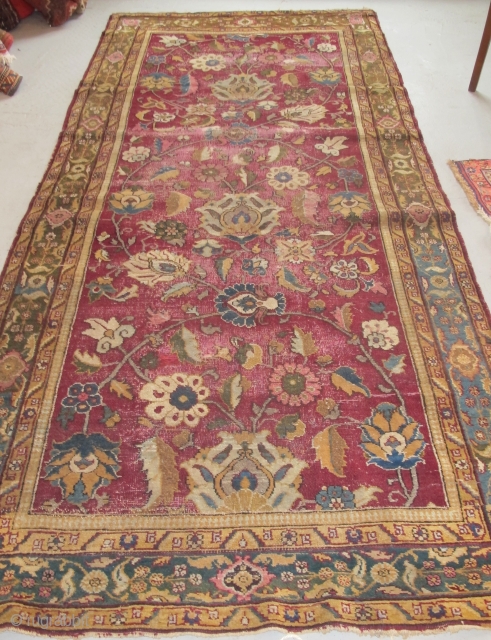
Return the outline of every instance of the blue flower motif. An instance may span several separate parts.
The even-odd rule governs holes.
[[[284,618],[286,621],[293,622],[298,622],[300,619],[300,615],[299,613],[296,609],[292,611],[285,610],[284,613]]]
[[[87,383],[83,385],[79,383],[70,386],[68,390],[68,396],[63,399],[61,404],[65,407],[72,408],[79,413],[87,413],[93,408],[102,404],[102,397],[98,392],[100,387],[95,383]]]
[[[360,186],[363,181],[363,175],[356,170],[352,169],[339,169],[338,174],[339,178],[345,180],[349,183],[354,183]]]
[[[433,604],[429,606],[428,611],[430,617],[435,619],[439,619],[445,616],[447,612],[445,607],[443,605],[437,604]]]
[[[361,542],[363,537],[363,534],[361,529],[348,529],[346,532],[347,541],[353,544],[357,544]]]
[[[223,136],[233,145],[243,145],[252,143],[257,138],[257,133],[255,129],[243,123],[235,122],[227,129],[222,131]]]
[[[330,510],[353,509],[355,508],[354,498],[354,494],[345,487],[337,486],[332,486],[326,487],[324,486],[316,496],[316,503],[322,507],[322,510]]]
[[[120,545],[123,549],[128,550],[129,550],[135,547],[138,540],[138,536],[135,534],[123,534],[120,538]]]
[[[158,65],[163,63],[167,60],[165,55],[151,55],[148,59],[147,61],[149,64]]]
[[[262,318],[270,312],[274,312],[278,315],[282,315],[286,307],[286,301],[285,297],[282,293],[278,293],[273,296],[268,296],[265,292],[261,285],[256,287],[252,282],[245,284],[236,284],[227,288],[215,298],[215,306],[224,321],[242,327],[254,327],[256,319],[261,322]]]
[[[385,470],[410,469],[422,461],[423,452],[426,445],[423,436],[420,432],[418,423],[403,413],[401,409],[390,403],[381,403],[373,411],[371,417],[366,419],[362,425],[362,439],[361,446],[367,458],[367,464],[374,464]]]
[[[262,276],[266,275],[266,271],[269,263],[266,259],[255,257],[251,259],[244,259],[242,263],[242,269],[250,275],[255,276]]]

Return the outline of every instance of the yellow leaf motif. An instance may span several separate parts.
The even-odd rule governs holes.
[[[192,199],[188,196],[184,194],[177,192],[172,191],[168,197],[165,202],[166,206],[166,212],[168,216],[174,216],[186,211],[188,209]]]
[[[252,370],[256,365],[262,364],[263,352],[262,348],[256,344],[251,344],[250,348],[247,352],[246,357],[247,357],[246,361],[241,364],[247,370]]]
[[[331,426],[318,433],[311,442],[316,450],[316,458],[320,463],[322,468],[328,469],[331,473],[340,478],[345,477],[344,471],[347,463],[346,461],[345,452],[349,447],[343,437],[339,434],[337,426]]]
[[[297,353],[305,357],[315,354],[318,350],[311,333],[309,332],[303,332],[301,328],[294,326],[294,335],[291,340],[291,349],[293,353]]]
[[[131,387],[128,383],[120,381],[113,379],[110,383],[110,391],[116,394],[119,398],[123,397],[129,400],[133,400],[133,395]]]
[[[223,359],[229,362],[233,359],[229,349],[226,347],[220,347],[216,346],[216,352],[213,357]]]
[[[371,275],[375,273],[379,270],[379,266],[376,261],[372,258],[370,258],[365,256],[360,259],[365,262],[367,269],[366,271],[361,271],[359,272],[363,275]]]
[[[331,167],[326,165],[318,169],[317,173],[316,171],[316,176],[319,176],[328,174],[332,172],[332,171]]]
[[[298,79],[296,75],[292,73],[286,73],[281,76],[281,81],[282,83],[293,87],[297,87],[299,83]]]
[[[176,467],[174,450],[159,437],[153,437],[139,445],[140,453],[140,459],[143,463],[143,468],[146,474],[150,496],[145,507],[147,509],[158,506],[162,504],[166,505],[171,503],[178,488],[179,477],[179,473]]]
[[[179,176],[180,172],[178,169],[168,169],[170,170],[166,170],[159,172],[158,172],[151,178],[152,182],[154,180],[159,180],[163,182],[167,181],[171,179],[176,178]]]
[[[111,260],[107,251],[103,249],[98,249],[100,250],[95,251],[94,256],[98,261],[105,261],[107,262]]]

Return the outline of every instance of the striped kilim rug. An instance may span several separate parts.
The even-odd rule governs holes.
[[[491,623],[490,462],[491,335],[489,320],[448,205],[432,167],[400,77],[373,11],[334,12],[113,15],[70,108],[52,162],[21,226],[2,277],[0,300],[3,321],[0,356],[1,482],[0,626],[49,635],[92,634],[239,633],[273,627],[293,631],[335,626],[391,632]]]

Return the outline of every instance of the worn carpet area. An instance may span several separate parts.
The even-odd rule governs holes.
[[[1,282],[0,403],[1,482],[0,626],[53,635],[199,632],[235,634],[270,627],[301,631],[332,626],[388,631],[437,629],[453,625],[489,625],[491,614],[490,462],[490,323],[447,202],[439,186],[400,77],[373,11],[113,15],[72,103],[56,151],[12,248]]]

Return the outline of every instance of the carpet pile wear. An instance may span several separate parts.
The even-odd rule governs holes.
[[[471,204],[476,211],[486,222],[491,225],[491,160],[486,159],[482,160],[475,160],[453,161],[449,163],[452,170],[457,180],[465,192]]]
[[[429,159],[407,95],[374,12],[364,11],[113,15],[71,105],[51,163],[20,228],[1,279],[0,424],[0,626],[51,635],[85,634],[241,633],[271,627],[295,631],[339,627],[381,631],[436,630],[455,625],[491,626],[491,428],[491,334],[488,315],[447,202]]]

